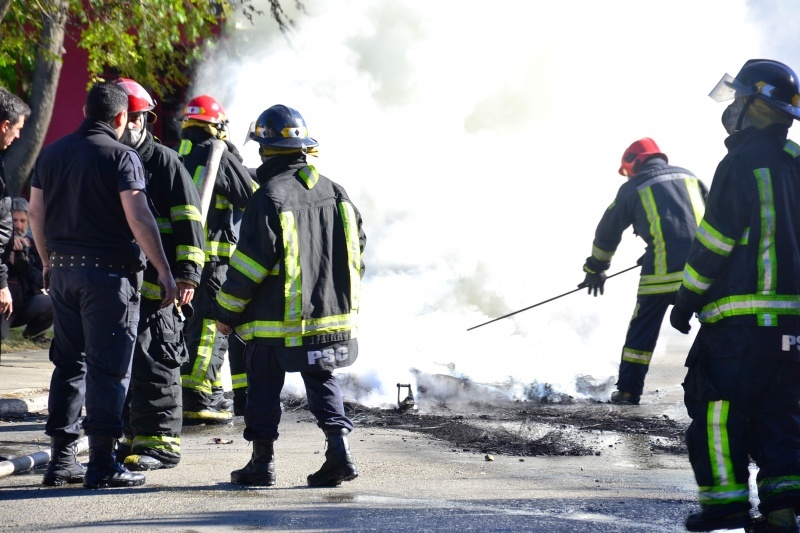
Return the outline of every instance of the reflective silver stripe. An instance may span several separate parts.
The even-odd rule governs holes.
[[[774,281],[776,277],[777,264],[774,245],[775,221],[774,201],[771,180],[771,174],[768,168],[753,170],[754,174],[757,180],[760,202],[761,224],[761,234],[759,240],[759,253],[761,260],[758,266],[759,273],[758,290],[759,294],[773,294],[775,290]]]
[[[779,315],[800,315],[800,296],[789,296],[775,295],[771,297],[765,297],[761,295],[743,295],[724,298],[705,306],[698,315],[699,321],[713,323],[727,317],[753,314],[772,313]]]
[[[651,352],[629,349],[631,348],[623,348],[621,360],[627,362],[640,364],[649,365],[651,361],[653,353]]]
[[[592,246],[592,256],[597,259],[604,262],[609,261],[614,257],[615,251],[606,251],[601,249],[596,246]]]
[[[713,228],[704,219],[696,231],[696,238],[708,248],[712,251],[724,256],[730,255],[735,245],[735,240],[727,238]]]
[[[663,174],[652,178],[639,185],[637,188],[637,191],[651,187],[656,184],[659,183],[678,180],[683,180],[687,178],[687,174],[675,173],[668,174]]]
[[[360,306],[360,299],[361,279],[360,275],[361,259],[361,253],[357,220],[354,208],[350,203],[342,202],[339,206],[340,215],[343,222],[348,255],[348,264],[350,276],[350,292],[352,311],[357,312]]]

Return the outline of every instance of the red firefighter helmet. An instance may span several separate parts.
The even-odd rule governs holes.
[[[142,86],[132,79],[126,78],[119,78],[114,82],[125,91],[128,96],[128,113],[147,113],[147,122],[154,122],[157,116],[152,111],[155,107],[155,102],[148,92]]]
[[[667,155],[663,153],[653,139],[649,138],[643,138],[631,144],[624,152],[619,170],[620,175],[628,177],[635,175],[638,171],[642,163],[651,157],[656,156],[661,157],[664,161],[668,161]]]
[[[184,109],[183,116],[184,120],[191,119],[197,120],[214,124],[223,125],[227,123],[227,118],[223,109],[217,100],[210,96],[206,95],[200,95],[190,100]]]

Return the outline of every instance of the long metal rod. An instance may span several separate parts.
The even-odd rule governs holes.
[[[570,291],[551,298],[505,315],[475,326],[468,328],[467,332],[483,326],[517,314],[550,302],[565,296],[584,289],[586,286],[579,286],[579,287]],[[640,267],[640,265],[638,264],[608,276],[607,276],[606,280],[629,271]]]

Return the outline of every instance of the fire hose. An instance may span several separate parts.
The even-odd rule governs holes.
[[[48,447],[46,451],[36,452],[32,454],[3,461],[0,461],[0,478],[16,473],[23,472],[48,463],[51,458],[51,449]],[[80,438],[76,441],[77,451],[78,454],[88,450],[88,437],[85,436]]]
[[[466,331],[470,331],[483,326],[520,313],[568,295],[584,289],[586,286],[582,284],[575,289],[524,308],[502,316],[483,323],[469,328]],[[606,280],[634,269],[640,268],[639,263],[633,266],[606,277]]]

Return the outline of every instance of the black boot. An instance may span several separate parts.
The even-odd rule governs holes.
[[[114,453],[115,438],[111,437],[89,436],[90,459],[83,484],[85,488],[95,489],[109,487],[128,487],[144,485],[145,475],[132,473],[116,461]]]
[[[326,460],[321,469],[307,477],[308,486],[315,487],[333,487],[338,486],[344,481],[349,481],[354,479],[359,475],[349,445],[347,437],[349,432],[346,428],[334,431],[326,432],[327,441]]]
[[[84,481],[86,470],[77,460],[77,438],[73,436],[60,436],[51,438],[51,458],[47,470],[44,475],[41,483],[46,486],[62,486],[66,484],[80,483]]]
[[[270,439],[261,439],[253,441],[253,450],[251,458],[245,467],[239,470],[235,470],[231,472],[231,482],[237,484],[255,486],[272,486],[276,484],[276,478],[274,458],[274,440]]]

